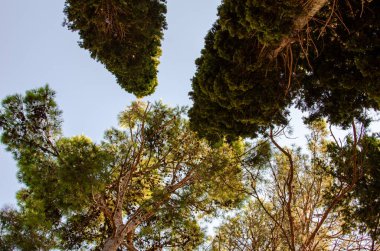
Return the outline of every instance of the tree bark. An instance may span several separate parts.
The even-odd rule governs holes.
[[[112,236],[107,239],[102,249],[102,251],[116,251],[122,244],[123,243],[126,236],[131,230],[130,228],[125,228],[127,227],[123,224],[119,225],[117,225],[115,230]]]
[[[133,242],[134,234],[135,233],[131,232],[127,234],[127,240],[126,244],[128,251],[138,251],[134,246]]]
[[[296,40],[293,36],[295,36],[297,32],[304,28],[314,15],[316,15],[319,10],[329,1],[327,0],[308,0],[305,5],[304,10],[294,21],[292,30],[292,34],[282,39],[283,40],[279,43],[278,47],[271,51],[272,52],[268,55],[270,60],[272,60],[276,58],[280,52],[290,44]]]
[[[116,251],[122,243],[123,242],[123,238],[117,237],[112,237],[107,239],[102,249],[102,251]]]

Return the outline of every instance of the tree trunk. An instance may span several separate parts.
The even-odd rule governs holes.
[[[123,242],[123,238],[121,237],[111,237],[107,239],[102,249],[102,251],[116,251],[122,243]]]
[[[122,225],[118,227],[113,236],[109,237],[106,241],[102,249],[102,251],[116,251],[122,244],[126,245],[127,249],[130,251],[137,251],[137,250],[133,245],[134,228],[132,227],[127,227],[124,225]]]

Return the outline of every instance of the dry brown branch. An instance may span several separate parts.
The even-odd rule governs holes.
[[[292,212],[293,189],[294,169],[294,164],[292,154],[288,151],[287,151],[279,145],[276,141],[273,136],[273,131],[271,127],[270,132],[270,138],[272,142],[287,158],[289,162],[289,171],[288,176],[286,181],[288,193],[288,198],[286,204],[287,214],[289,222],[290,228],[290,244],[291,242],[290,249],[292,250],[296,250],[295,247],[294,223],[294,218]]]
[[[359,171],[360,173],[357,157],[357,146],[360,140],[357,135],[356,126],[353,120],[352,125],[352,127],[354,140],[352,148],[353,150],[352,160],[353,170],[353,174],[352,179],[350,184],[349,184],[340,191],[334,198],[330,204],[327,208],[323,213],[321,219],[319,220],[317,225],[312,233],[307,239],[303,246],[303,247],[306,251],[312,242],[325,221],[331,212],[335,207],[348,193],[354,189],[359,178],[358,175]]]
[[[326,21],[325,20],[325,24],[323,28],[322,26],[319,36],[318,34],[318,40],[320,37],[325,31],[332,18],[334,13],[335,13],[335,9],[337,2],[337,0],[334,0],[332,5],[330,14]]]

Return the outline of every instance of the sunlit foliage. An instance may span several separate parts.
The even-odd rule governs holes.
[[[161,103],[151,104],[135,102],[119,115],[121,129],[113,128],[107,131],[101,143],[95,143],[85,136],[63,137],[60,127],[61,123],[60,112],[54,100],[54,92],[48,86],[27,92],[25,96],[15,95],[7,97],[3,102],[0,112],[0,127],[2,131],[2,141],[14,155],[19,167],[18,178],[26,187],[20,190],[17,196],[21,211],[13,213],[21,220],[38,219],[34,224],[45,230],[56,238],[57,246],[64,249],[91,248],[103,248],[107,250],[115,250],[120,247],[132,248],[136,245],[141,248],[175,246],[190,248],[196,247],[203,241],[204,235],[196,220],[197,215],[210,215],[223,208],[232,208],[241,202],[244,196],[232,190],[224,189],[226,182],[238,188],[242,185],[239,177],[241,173],[238,156],[244,150],[237,144],[231,145],[223,144],[216,148],[212,148],[189,129],[188,122],[182,118],[185,109],[167,107]],[[5,219],[1,227],[11,236],[19,221],[13,224]],[[31,225],[27,225],[23,239],[34,238],[32,229],[28,230]],[[46,234],[42,234],[41,238],[46,238]],[[5,216],[10,214],[4,211]],[[19,248],[23,247],[15,244]]]

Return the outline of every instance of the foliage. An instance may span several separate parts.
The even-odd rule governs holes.
[[[371,108],[378,110],[379,106],[379,29],[378,25],[379,5],[377,1],[330,1],[303,30],[294,30],[294,22],[302,14],[301,1],[276,1],[276,3],[251,0],[247,1],[224,0],[219,8],[218,20],[205,38],[205,45],[200,58],[196,59],[197,70],[193,79],[191,97],[194,103],[189,113],[192,128],[202,136],[215,141],[228,137],[235,138],[240,136],[255,138],[271,126],[287,124],[288,108],[293,104],[304,111],[310,112],[308,123],[326,117],[331,124],[347,127],[353,119],[366,120],[366,111]],[[274,53],[283,41],[290,41],[279,54]],[[324,19],[327,23],[317,22]]]
[[[347,138],[348,145],[342,146],[330,144],[328,151],[332,159],[335,164],[328,170],[337,181],[331,189],[330,193],[334,193],[338,188],[338,183],[349,184],[350,178],[354,175],[353,166],[349,164],[356,158],[363,167],[362,172],[358,174],[358,181],[355,188],[340,204],[343,215],[345,216],[344,226],[348,232],[353,228],[359,228],[360,232],[369,234],[373,239],[380,240],[380,213],[378,209],[380,208],[380,171],[379,167],[380,155],[380,140],[378,135],[366,136],[356,145],[352,138]],[[361,150],[356,154],[352,152],[352,147],[356,147]],[[332,196],[329,194],[328,199]]]
[[[380,77],[379,73],[380,57],[380,27],[378,21],[380,17],[380,4],[376,1],[352,1],[336,1],[335,8],[340,12],[330,20],[327,27],[320,38],[320,27],[310,34],[312,41],[318,50],[310,50],[308,56],[312,68],[310,74],[306,74],[303,80],[298,105],[302,110],[310,112],[309,120],[327,117],[331,123],[345,126],[349,126],[354,118],[364,120],[366,116],[365,111],[370,108],[380,110]],[[327,8],[318,15],[327,18],[332,10]],[[308,63],[301,60],[300,67],[306,68]],[[315,26],[320,26],[316,22]]]
[[[224,29],[228,31],[231,37],[242,39],[249,37],[253,37],[253,33],[256,40],[257,39],[259,43],[267,46],[276,45],[286,36],[291,35],[294,18],[301,13],[303,1],[273,1],[245,0],[247,1],[229,0],[224,0],[222,4],[219,8],[219,22]]]
[[[78,31],[81,39],[79,43],[81,47],[90,51],[91,57],[103,63],[108,70],[116,76],[118,82],[123,89],[134,94],[138,97],[149,95],[153,93],[157,84],[157,67],[159,63],[158,58],[161,54],[160,46],[163,35],[163,30],[166,26],[165,20],[166,6],[166,0],[134,0],[130,1],[106,0],[79,1],[67,0],[64,12],[65,12],[67,19],[64,24],[72,31]]]
[[[224,135],[233,138],[240,136],[247,137],[255,137],[270,124],[287,124],[285,107],[290,104],[292,94],[287,91],[287,80],[281,68],[273,64],[266,65],[253,62],[259,57],[258,42],[254,39],[233,37],[217,22],[206,37],[206,44],[201,56],[196,62],[198,71],[192,81],[193,91],[189,94],[195,103],[189,112],[191,127],[203,136],[216,141],[222,139]]]
[[[34,224],[50,230],[57,239],[59,247],[65,249],[92,248],[96,247],[112,250],[122,247],[133,249],[135,244],[140,247],[173,246],[181,244],[183,248],[195,248],[203,239],[203,234],[195,219],[196,214],[211,214],[222,208],[230,208],[239,204],[243,197],[231,190],[222,189],[226,183],[239,188],[241,171],[237,160],[242,151],[241,145],[237,144],[232,145],[224,144],[214,150],[190,130],[188,124],[182,117],[185,110],[178,108],[170,108],[160,103],[151,105],[136,101],[119,116],[122,129],[113,128],[105,132],[104,141],[98,144],[83,136],[63,137],[60,128],[60,113],[54,100],[54,92],[48,86],[25,93],[25,97],[18,95],[9,96],[3,102],[3,107],[0,111],[0,126],[3,131],[2,141],[14,155],[19,167],[19,178],[27,187],[18,192],[18,200],[21,208],[20,217],[35,218],[40,220]]]
[[[287,72],[286,62],[280,63],[272,62],[265,57],[263,52],[269,48],[273,48],[284,37],[290,35],[294,17],[300,13],[300,3],[293,1],[276,1],[276,3],[259,1],[241,1],[225,0],[219,8],[218,12],[219,18],[205,38],[205,47],[202,51],[201,57],[196,60],[197,70],[192,82],[193,91],[189,94],[195,103],[189,112],[192,128],[205,137],[217,141],[225,136],[233,138],[241,137],[256,137],[270,125],[287,124],[287,108],[294,97],[293,89],[289,88],[289,76]]]
[[[18,249],[25,250],[49,250],[54,248],[55,246],[54,240],[48,235],[49,231],[38,224],[34,224],[40,219],[33,219],[25,217],[23,214],[18,212],[14,209],[9,208],[5,208],[0,211],[0,250],[5,251]]]
[[[251,203],[240,213],[233,217],[231,217],[224,221],[222,225],[216,230],[216,234],[212,241],[210,248],[212,250],[266,250],[275,250],[278,244],[276,238],[277,231],[275,231],[276,228],[271,221],[271,220],[264,211],[262,207],[257,203]]]
[[[183,208],[180,209],[171,207],[165,207],[165,209],[161,211],[161,213],[152,218],[149,222],[143,225],[141,230],[138,235],[136,246],[139,250],[159,250],[165,247],[170,249],[189,250],[193,250],[203,242],[205,237],[204,234],[197,221],[191,214],[191,210]]]

